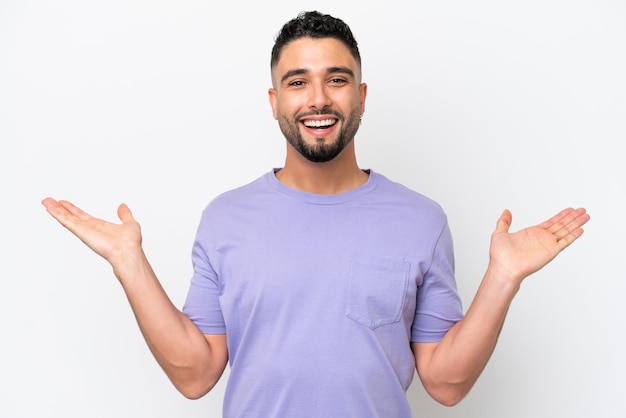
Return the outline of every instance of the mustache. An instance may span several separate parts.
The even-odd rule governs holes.
[[[307,112],[302,112],[295,115],[296,122],[299,122],[303,118],[314,116],[333,116],[337,118],[342,121],[345,119],[344,115],[338,111],[330,109],[324,109],[320,110],[316,110]]]

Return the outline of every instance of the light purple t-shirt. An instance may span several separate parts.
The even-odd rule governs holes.
[[[370,170],[368,182],[355,189],[336,195],[318,195],[293,190],[279,182],[272,171],[249,184],[223,194],[213,200],[203,212],[193,249],[194,272],[184,311],[204,334],[227,334],[230,372],[224,403],[224,417],[342,417],[411,417],[405,392],[414,377],[415,361],[409,342],[438,342],[453,324],[462,317],[462,309],[455,282],[452,241],[445,214],[435,202]]]

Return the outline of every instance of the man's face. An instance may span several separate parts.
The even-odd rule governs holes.
[[[310,38],[301,38],[288,44],[283,48],[279,61],[272,70],[272,79],[273,87],[268,91],[273,114],[289,144],[308,160],[315,162],[324,162],[332,160],[352,141],[358,129],[366,95],[366,85],[360,82],[361,77],[359,65],[345,45],[340,41],[333,38],[314,39]]]

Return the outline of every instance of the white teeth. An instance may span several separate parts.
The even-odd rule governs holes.
[[[324,120],[308,120],[304,121],[304,125],[308,127],[315,127],[315,128],[331,126],[335,123],[334,119],[328,119]]]

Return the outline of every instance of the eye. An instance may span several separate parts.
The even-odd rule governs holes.
[[[295,80],[288,83],[288,85],[292,87],[300,87],[304,85],[304,82],[300,80]]]
[[[339,85],[344,84],[347,82],[345,79],[337,77],[333,78],[332,77],[329,81],[329,84]]]

